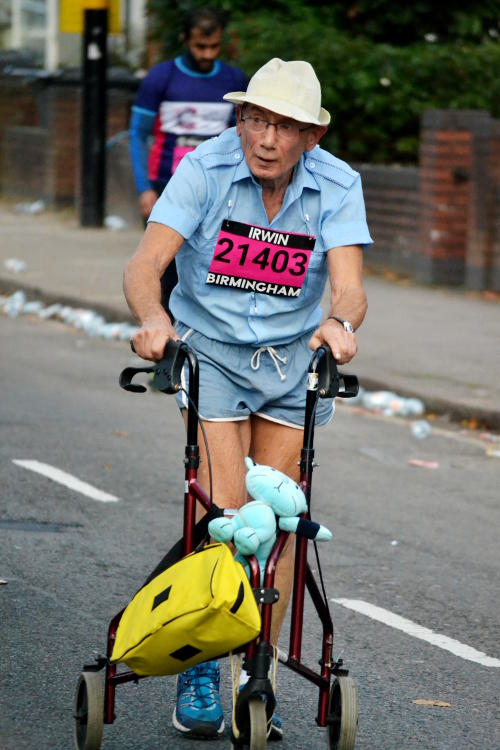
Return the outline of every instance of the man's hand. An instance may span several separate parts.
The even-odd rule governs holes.
[[[143,192],[139,195],[139,205],[140,213],[146,221],[150,215],[154,205],[158,198],[158,194],[154,190],[150,189]]]
[[[163,356],[166,343],[170,340],[178,340],[179,336],[169,321],[163,318],[145,322],[133,338],[133,343],[135,351],[139,356],[147,360],[160,361]]]
[[[345,331],[343,325],[334,319],[330,318],[323,321],[313,334],[309,342],[309,347],[314,351],[322,345],[327,344],[330,348],[334,358],[338,364],[345,364],[352,360],[357,351],[357,346],[355,334]]]

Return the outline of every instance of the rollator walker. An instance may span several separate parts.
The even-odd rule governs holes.
[[[334,628],[317,556],[320,584],[316,579],[307,560],[309,538],[296,536],[288,654],[277,649],[278,661],[317,687],[319,691],[316,724],[326,729],[327,747],[331,750],[354,750],[358,721],[358,706],[356,686],[340,658],[333,659]],[[230,741],[232,749],[264,750],[267,746],[268,728],[277,702],[268,676],[274,653],[270,640],[273,606],[280,596],[274,584],[276,567],[289,533],[279,530],[276,541],[268,558],[261,586],[261,571],[256,556],[247,557],[250,571],[249,578],[256,599],[261,608],[261,631],[259,636],[242,648],[243,665],[250,678],[237,695]],[[184,461],[185,481],[183,536],[168,553],[160,565],[168,558],[174,560],[191,553],[207,534],[207,526],[214,509],[211,499],[198,482],[197,474],[199,463],[198,426],[199,365],[196,354],[184,341],[168,341],[162,360],[153,366],[125,368],[120,375],[120,387],[135,392],[147,391],[145,386],[131,383],[137,373],[154,373],[155,389],[172,394],[181,389],[181,372],[186,362],[189,369],[187,436]],[[76,750],[97,750],[101,749],[104,725],[115,721],[115,690],[118,685],[143,679],[132,671],[123,671],[110,660],[123,609],[109,623],[106,656],[98,656],[94,663],[84,666],[77,683],[74,708]],[[359,387],[356,376],[339,373],[329,347],[321,346],[312,356],[308,371],[303,444],[300,457],[300,486],[306,496],[308,511],[302,517],[310,520],[312,476],[314,467],[314,434],[316,405],[320,397],[350,398],[357,395]],[[302,662],[302,642],[306,588],[322,626],[322,637],[317,671],[310,668]],[[195,522],[197,502],[208,512],[201,521]]]

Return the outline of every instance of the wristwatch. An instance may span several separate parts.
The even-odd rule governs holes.
[[[329,315],[327,319],[333,319],[343,325],[345,331],[350,333],[354,333],[354,328],[350,322],[339,317],[333,315]]]

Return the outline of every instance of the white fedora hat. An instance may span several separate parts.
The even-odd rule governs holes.
[[[292,118],[301,122],[319,125],[328,125],[331,118],[329,112],[321,107],[321,87],[313,68],[307,61],[284,61],[278,58],[273,58],[258,70],[250,80],[246,92],[230,92],[224,95],[223,99],[236,104],[251,103],[269,110],[275,113]]]

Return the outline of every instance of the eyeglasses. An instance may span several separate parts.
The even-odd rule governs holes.
[[[292,140],[296,138],[299,133],[307,130],[312,126],[300,127],[297,123],[291,122],[284,122],[274,123],[257,116],[241,116],[241,121],[247,123],[248,130],[253,133],[264,133],[270,125],[275,128],[277,136],[284,140]]]

